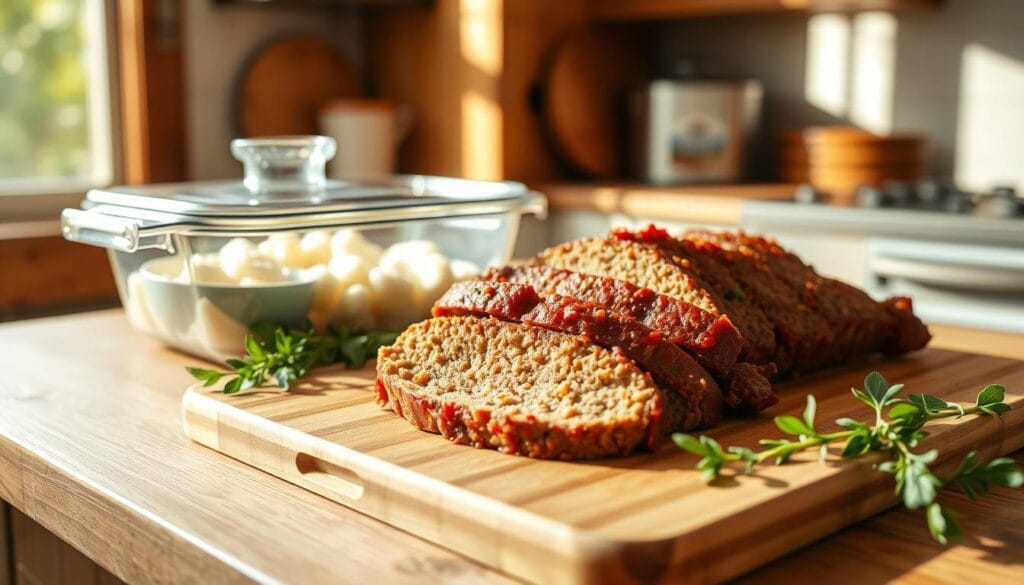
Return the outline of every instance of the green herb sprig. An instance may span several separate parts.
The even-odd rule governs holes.
[[[355,368],[361,367],[369,359],[374,358],[379,347],[392,344],[398,336],[397,332],[358,331],[342,327],[332,327],[323,335],[317,334],[311,326],[300,329],[265,323],[253,325],[245,340],[246,356],[226,360],[227,370],[187,367],[187,371],[207,387],[227,378],[222,390],[226,394],[233,394],[265,384],[270,380],[278,387],[288,390],[293,382],[305,376],[311,369],[339,363]]]
[[[974,415],[999,416],[1011,409],[1004,401],[1005,387],[995,384],[986,386],[978,393],[974,406],[965,407],[930,394],[908,395],[905,400],[900,397],[903,384],[890,385],[879,372],[872,372],[865,378],[863,390],[852,388],[853,395],[874,410],[875,416],[873,424],[843,417],[834,422],[844,430],[823,434],[815,428],[816,400],[810,394],[801,417],[783,415],[775,418],[775,424],[784,433],[796,439],[766,439],[759,441],[762,450],[733,446],[724,449],[711,437],[674,434],[672,438],[679,448],[702,457],[696,466],[707,483],[717,478],[728,464],[743,463],[745,473],[751,473],[756,465],[769,461],[782,465],[795,453],[817,448],[821,460],[826,459],[828,444],[843,442],[842,458],[854,458],[873,452],[882,452],[889,458],[875,467],[880,471],[895,475],[895,492],[909,509],[925,508],[928,527],[933,538],[942,544],[963,533],[951,514],[936,501],[938,489],[955,483],[972,501],[986,493],[990,486],[1017,488],[1024,484],[1024,471],[1009,458],[1000,457],[984,464],[978,462],[976,452],[969,453],[952,476],[944,477],[936,474],[929,467],[939,456],[935,449],[920,454],[912,451],[927,434],[923,426],[933,420]]]

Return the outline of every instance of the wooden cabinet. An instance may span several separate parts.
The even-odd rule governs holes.
[[[119,585],[123,582],[19,511],[0,501],[0,585]]]
[[[567,174],[547,142],[537,106],[552,48],[565,34],[577,27],[601,24],[615,26],[633,26],[627,22],[726,14],[746,14],[793,11],[927,8],[939,6],[940,0],[478,0],[438,0],[428,9],[367,12],[365,33],[368,85],[380,96],[413,106],[417,125],[400,151],[400,170],[404,172],[456,175],[480,179],[515,179],[533,183],[563,180]]]
[[[10,537],[10,526],[9,522],[10,514],[10,506],[5,502],[0,499],[0,585],[12,585],[11,581],[13,577],[13,568],[11,564],[10,552],[11,548]]]
[[[102,249],[70,242],[58,236],[10,239],[0,238],[0,273],[15,276],[7,279],[0,288],[0,321],[93,308],[116,306],[117,294],[106,251]]]
[[[431,9],[367,13],[365,37],[370,86],[383,97],[413,106],[416,118],[414,130],[400,151],[400,171],[461,176],[479,179],[513,178],[532,181],[558,178],[560,171],[544,140],[539,122],[530,104],[530,93],[541,76],[546,52],[563,32],[588,21],[585,0],[437,0]]]

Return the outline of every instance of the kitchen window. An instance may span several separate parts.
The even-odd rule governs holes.
[[[111,10],[103,0],[4,0],[0,5],[0,171],[0,221],[14,221],[40,218],[55,219],[59,207],[78,200],[87,188],[110,183],[115,177],[114,86],[111,80]]]

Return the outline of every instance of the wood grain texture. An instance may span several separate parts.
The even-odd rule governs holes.
[[[667,18],[679,18],[793,11],[848,11],[871,10],[908,10],[937,8],[942,0],[589,0],[591,12],[595,19],[608,20],[645,20]]]
[[[12,544],[10,537],[11,527],[11,509],[8,503],[0,499],[0,585],[12,585],[13,581],[13,568],[10,552]]]
[[[972,502],[960,491],[946,490],[938,499],[945,508],[961,512],[960,520],[967,536],[945,547],[930,540],[919,513],[903,509],[897,509],[840,532],[833,537],[787,556],[740,580],[739,584],[778,585],[793,583],[795,574],[807,582],[850,583],[869,583],[961,585],[965,583],[1018,584],[1024,572],[1024,511],[1024,490],[995,489],[979,501]],[[1018,452],[1014,457],[1019,465],[1024,465],[1024,453]],[[859,568],[851,572],[836,569],[855,566]]]
[[[14,510],[12,514],[12,534],[15,569],[14,584],[19,585],[117,585],[123,582],[22,513]]]
[[[106,251],[95,247],[69,242],[60,237],[43,237],[22,239],[0,240],[0,274],[8,275],[0,286],[0,320],[43,309],[87,303],[115,303],[117,294]]]
[[[169,350],[131,330],[121,310],[0,324],[0,497],[122,580],[151,583],[335,582],[454,583],[508,582],[505,578],[472,562],[190,442],[181,431],[181,394],[191,380],[183,368],[198,360]]]
[[[188,176],[184,68],[181,25],[184,20],[184,0],[124,0],[116,3],[117,16],[120,95],[121,151],[123,155],[123,180],[129,184],[136,184],[182,180]]]
[[[764,468],[754,476],[731,476],[720,479],[721,489],[705,487],[692,467],[696,459],[668,445],[657,453],[618,459],[576,463],[540,461],[452,445],[437,436],[423,433],[373,402],[373,370],[324,372],[289,393],[264,392],[232,397],[193,387],[184,398],[185,430],[193,439],[291,482],[511,574],[537,582],[647,582],[653,580],[711,583],[724,581],[895,504],[889,477],[872,470],[873,459],[821,464],[806,453],[790,465]],[[850,386],[860,386],[866,371],[879,368],[890,380],[906,383],[909,391],[929,391],[962,402],[972,401],[978,389],[990,382],[1007,384],[1013,411],[1000,418],[975,417],[935,425],[920,449],[941,446],[940,469],[955,466],[966,452],[975,448],[984,459],[1008,453],[1024,445],[1024,362],[931,348],[905,358],[844,368],[778,386],[781,403],[752,420],[730,420],[709,432],[723,444],[754,445],[759,438],[779,436],[771,418],[782,413],[800,414],[807,392],[818,398],[818,417],[827,433],[837,417],[864,415],[863,406],[849,397]]]
[[[967,352],[976,352],[1016,359],[1024,359],[1024,335],[1009,333],[944,325],[932,324],[928,325],[933,335],[932,346]]]
[[[544,61],[551,46],[561,34],[587,20],[585,0],[483,0],[472,2],[461,0],[439,0],[426,10],[376,11],[366,14],[367,63],[371,88],[378,95],[413,106],[417,124],[400,149],[399,166],[403,172],[456,175],[485,179],[552,180],[560,175],[559,166],[543,134],[543,126],[532,96],[541,81]]]

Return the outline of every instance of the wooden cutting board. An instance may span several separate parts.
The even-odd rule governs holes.
[[[418,431],[400,417],[375,405],[372,368],[349,372],[338,370],[318,375],[290,393],[271,392],[231,397],[193,386],[184,395],[184,427],[193,440],[350,507],[515,576],[542,583],[721,582],[895,504],[891,477],[872,469],[873,458],[840,462],[834,449],[826,465],[808,453],[781,467],[766,466],[753,476],[722,477],[715,486],[705,486],[694,468],[695,458],[669,445],[657,453],[590,462],[539,461],[453,445],[437,436]],[[708,433],[724,444],[755,446],[757,439],[779,437],[771,418],[782,413],[801,414],[807,392],[817,396],[819,429],[834,430],[833,420],[845,416],[869,418],[870,412],[850,395],[850,386],[861,387],[865,372],[878,368],[891,382],[905,382],[908,392],[929,392],[962,402],[973,402],[976,392],[987,383],[1004,383],[1013,410],[1000,418],[974,417],[935,424],[920,449],[940,448],[940,469],[955,466],[966,452],[976,448],[984,460],[1024,448],[1024,361],[931,349],[903,358],[828,372],[778,386],[781,402],[755,419],[729,420]]]

